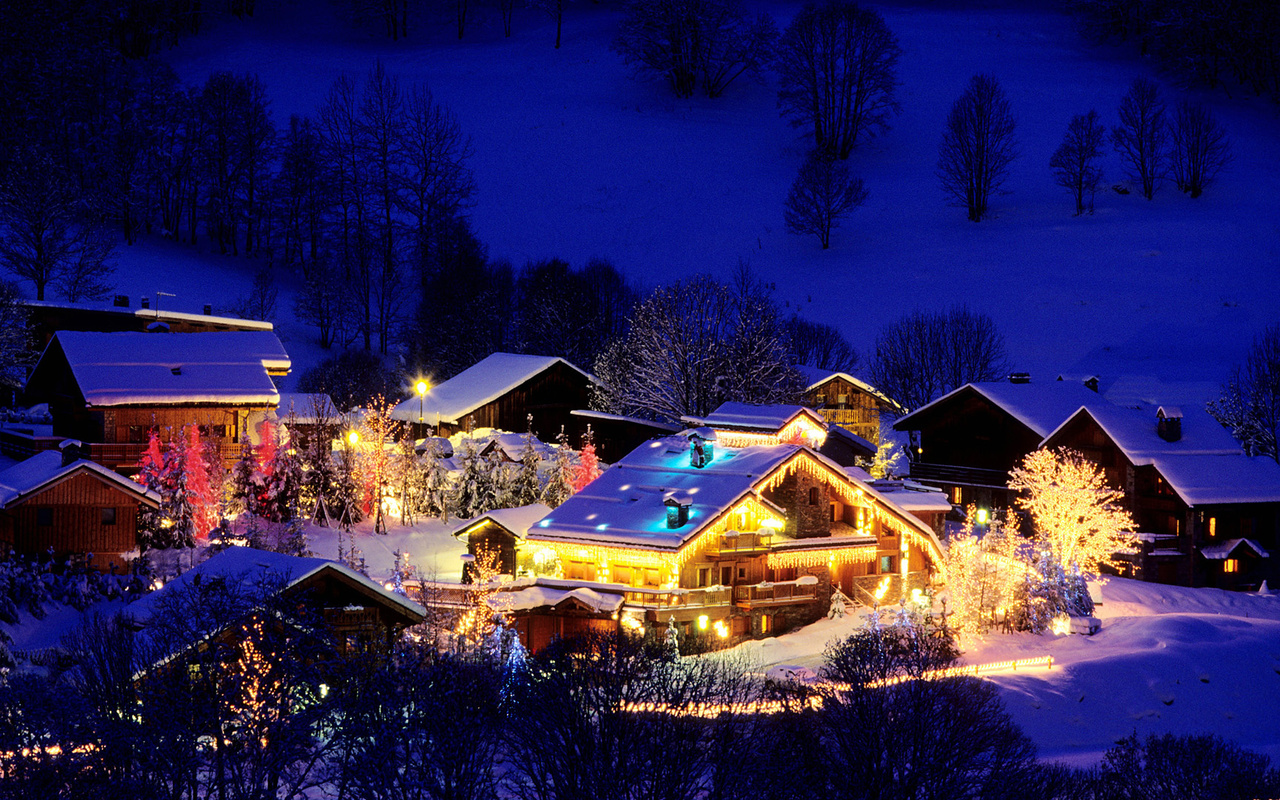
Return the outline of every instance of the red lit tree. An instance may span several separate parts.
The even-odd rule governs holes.
[[[592,428],[588,426],[583,438],[583,443],[579,456],[578,464],[574,470],[573,482],[572,484],[574,493],[578,492],[600,475],[599,463],[594,444]]]

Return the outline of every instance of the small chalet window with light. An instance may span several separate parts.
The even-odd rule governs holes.
[[[1225,559],[1223,569],[1224,573],[1239,573],[1239,563],[1238,559]]]

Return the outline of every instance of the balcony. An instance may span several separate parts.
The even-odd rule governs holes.
[[[815,602],[818,586],[816,580],[806,581],[802,578],[794,581],[737,586],[734,590],[734,603],[740,608],[748,610],[761,608]]]
[[[748,532],[742,533],[731,531],[722,535],[718,545],[712,545],[708,550],[708,556],[723,555],[758,555],[769,551],[775,538],[773,533],[765,532]]]
[[[1009,475],[1007,471],[970,467],[926,463],[913,461],[910,465],[910,478],[926,483],[956,485],[978,486],[996,488],[1007,488]]]
[[[87,458],[111,469],[131,469],[136,468],[142,455],[147,448],[147,444],[131,443],[86,443]],[[224,465],[230,467],[240,458],[242,445],[225,440],[205,443],[216,449]]]
[[[667,609],[724,606],[728,605],[733,601],[731,587],[714,586],[710,587],[687,589],[655,589],[636,587],[629,587],[624,596],[628,605],[652,609]]]

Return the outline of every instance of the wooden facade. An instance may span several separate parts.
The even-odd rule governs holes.
[[[127,491],[91,471],[84,470],[14,503],[0,512],[0,539],[17,553],[29,558],[44,558],[51,553],[55,561],[65,560],[68,555],[92,553],[92,565],[99,569],[123,572],[128,568],[124,555],[138,549],[138,519],[140,506],[147,503],[137,493]]]
[[[818,411],[829,424],[837,425],[867,440],[876,446],[880,443],[879,428],[882,399],[862,386],[853,383],[847,376],[837,373],[805,391],[802,404]]]

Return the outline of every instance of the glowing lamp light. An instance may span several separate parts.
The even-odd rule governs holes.
[[[700,615],[697,619],[697,626],[699,630],[706,631],[708,628],[709,623],[709,619],[708,615]]]
[[[989,518],[988,509],[982,508],[977,510],[977,523],[983,525],[987,524]]]
[[[420,395],[424,395],[430,388],[430,384],[425,380],[418,380],[415,386],[416,393]]]
[[[352,446],[358,445],[359,439],[359,435],[357,431],[352,430],[348,433],[347,438],[348,443]]]
[[[719,638],[729,638],[730,632],[725,620],[717,620],[713,625],[715,632]]]
[[[1071,631],[1070,617],[1065,614],[1060,614],[1051,621],[1050,628],[1051,632],[1056,635],[1068,635]]]

